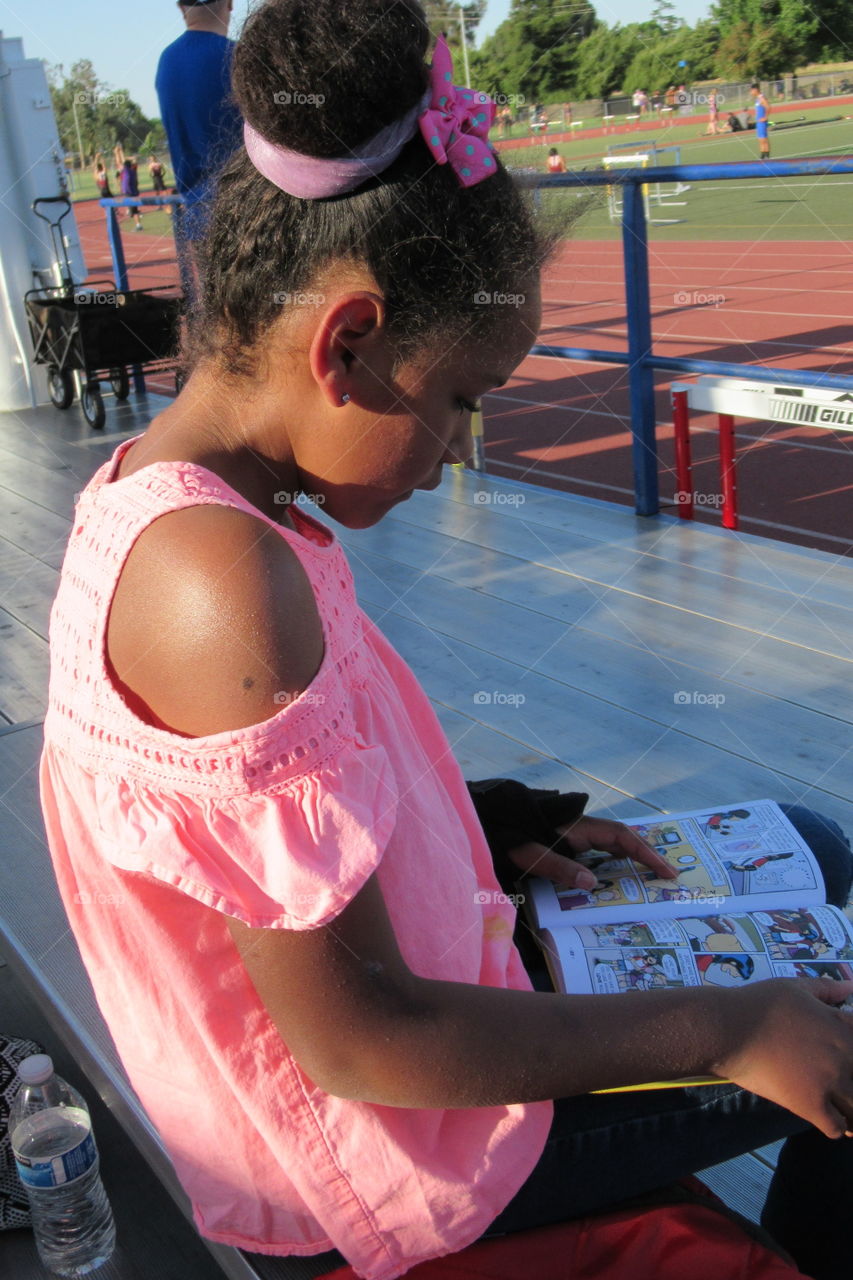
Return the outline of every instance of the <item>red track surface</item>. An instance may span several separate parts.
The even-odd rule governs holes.
[[[650,244],[650,276],[656,353],[663,355],[853,373],[853,242]],[[486,398],[486,459],[492,473],[631,505],[633,492],[627,368],[529,357],[506,387]],[[738,421],[738,497],[743,529],[846,555],[853,554],[853,432]],[[575,347],[626,350],[627,340],[621,246],[618,242],[573,241],[552,260],[544,280],[542,341]],[[692,436],[697,519],[719,522],[716,419],[694,414]],[[125,230],[124,240],[131,285],[138,288],[177,282],[172,239]],[[90,276],[112,275],[103,210],[92,200],[74,206]],[[657,385],[662,502],[672,501],[676,487],[668,390],[671,376],[660,374]],[[149,381],[153,389],[172,392],[171,378]],[[702,300],[721,297],[719,304]]]
[[[650,277],[656,354],[853,374],[853,242],[735,243],[650,245]],[[507,387],[486,398],[486,464],[491,472],[628,504],[633,502],[633,485],[627,368],[530,356]],[[853,433],[815,428],[738,421],[738,493],[743,529],[844,554],[853,554]],[[543,284],[542,342],[604,350],[627,350],[627,336],[621,245],[617,242],[570,241],[548,268]],[[699,496],[697,518],[716,522],[720,488],[715,417],[692,415],[693,487]],[[668,391],[672,375],[660,374],[657,380],[662,502],[674,499],[672,430]]]

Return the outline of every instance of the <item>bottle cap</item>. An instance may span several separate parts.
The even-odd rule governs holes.
[[[54,1069],[52,1059],[47,1054],[38,1054],[29,1056],[22,1060],[18,1067],[18,1076],[25,1085],[37,1085],[45,1083],[53,1073]]]

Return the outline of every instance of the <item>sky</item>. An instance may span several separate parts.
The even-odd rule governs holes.
[[[67,72],[76,60],[90,58],[99,79],[111,88],[127,90],[148,116],[160,116],[153,81],[161,48],[179,36],[185,27],[175,0],[81,0],[0,0],[0,31],[6,37],[23,37],[25,56],[44,59],[51,64],[62,64]],[[649,15],[655,0],[592,0],[600,18],[610,25],[641,20]],[[511,0],[489,0],[486,16],[478,31],[478,44],[507,16]],[[708,13],[710,0],[674,0],[676,13],[691,24]],[[253,0],[235,0],[232,36],[236,34]]]

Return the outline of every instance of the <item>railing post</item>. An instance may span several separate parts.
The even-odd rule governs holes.
[[[732,415],[720,413],[718,417],[721,481],[723,504],[722,521],[723,527],[733,530],[738,530],[734,420]]]
[[[126,292],[128,288],[128,276],[125,256],[118,219],[117,207],[111,204],[107,207],[108,229],[108,238],[113,264],[116,286],[119,292]]]
[[[677,493],[676,497],[677,513],[682,519],[693,519],[692,463],[689,430],[689,414],[688,393],[685,389],[672,392]]]
[[[484,445],[484,420],[482,411],[478,410],[472,414],[471,424],[472,452],[470,461],[471,469],[480,472],[486,472]]]
[[[648,265],[647,226],[641,182],[630,181],[625,184],[623,208],[623,242],[628,335],[629,375],[635,492],[635,508],[638,515],[653,515],[659,511],[658,466],[655,425],[654,377],[651,365],[652,339]]]
[[[108,217],[108,236],[113,263],[116,285],[119,292],[129,292],[129,280],[117,209],[116,205],[110,204],[107,209]],[[146,389],[144,377],[141,367],[136,365],[132,367],[133,386],[135,394],[144,394]]]

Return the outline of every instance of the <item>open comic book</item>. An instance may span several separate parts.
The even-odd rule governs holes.
[[[679,872],[676,880],[664,880],[635,863],[592,852],[578,857],[600,880],[593,891],[561,890],[549,881],[531,878],[524,884],[527,914],[540,940],[556,989],[578,993],[602,993],[715,983],[730,986],[777,976],[812,976],[853,977],[853,928],[842,912],[824,904],[824,890],[817,862],[775,801],[764,800],[627,822]]]
[[[594,870],[600,884],[592,891],[559,888],[544,879],[525,881],[525,910],[542,946],[555,989],[575,993],[614,993],[707,984],[734,986],[778,976],[853,978],[853,927],[841,911],[825,904],[820,870],[808,847],[774,801],[763,800],[627,822],[679,872],[676,880],[664,880],[633,862],[591,852],[576,859]]]

